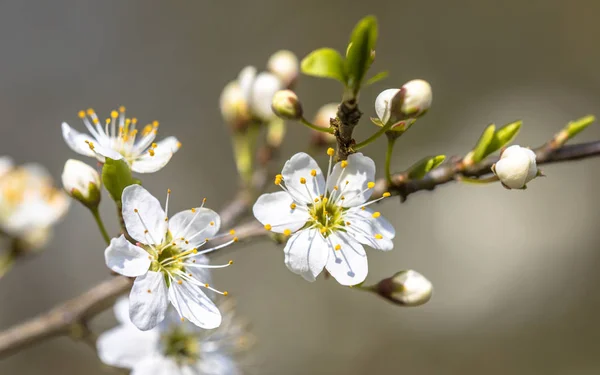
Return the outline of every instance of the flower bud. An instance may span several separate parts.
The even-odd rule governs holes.
[[[277,76],[282,81],[283,87],[291,88],[297,79],[299,72],[299,61],[295,54],[287,50],[280,50],[272,55],[269,59],[267,65],[267,70]]]
[[[65,164],[62,176],[63,187],[68,194],[85,205],[90,208],[94,208],[98,206],[101,197],[100,188],[101,183],[99,174],[95,169],[84,163],[78,160],[70,159]]]
[[[286,119],[300,119],[303,114],[303,109],[297,95],[293,91],[289,90],[280,90],[273,95],[272,106],[272,110],[278,117]]]
[[[274,116],[271,106],[275,93],[283,88],[281,81],[278,77],[270,73],[263,72],[258,74],[251,87],[249,100],[251,113],[258,118],[264,121],[270,121]]]
[[[501,155],[500,160],[492,166],[492,170],[506,188],[511,189],[522,189],[526,188],[526,184],[538,175],[538,171],[536,163],[536,154],[530,149],[522,147],[517,145],[513,145],[504,150]]]
[[[249,123],[250,117],[247,103],[241,87],[237,81],[233,81],[226,85],[221,94],[219,103],[222,116],[226,123],[232,126],[233,130],[238,130],[245,129],[245,125]]]
[[[397,273],[393,276],[389,278],[381,280],[375,287],[376,292],[383,297],[394,303],[405,306],[418,306],[424,304],[430,300],[433,291],[433,287],[431,282],[418,272],[411,270],[405,270]]]
[[[330,128],[331,119],[335,119],[337,116],[338,107],[339,103],[331,103],[323,106],[319,109],[313,121],[313,124],[319,127],[324,128]],[[336,138],[333,134],[312,130],[311,131],[311,141],[313,145],[320,146],[328,146],[332,144],[336,143]]]
[[[421,116],[430,108],[432,100],[432,94],[431,87],[428,82],[419,79],[410,81],[402,86],[400,89],[387,89],[380,93],[376,99],[375,104],[376,113],[383,124],[387,124],[391,122],[395,124],[407,119],[413,119]]]

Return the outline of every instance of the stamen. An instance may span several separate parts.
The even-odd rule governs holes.
[[[291,231],[290,229],[285,229],[283,232],[284,235],[286,236],[290,236],[292,232]]]
[[[374,212],[372,215],[373,218],[379,218],[381,216],[380,212]]]
[[[338,251],[341,249],[341,245],[339,244],[338,243],[335,247],[335,250]]]
[[[340,164],[341,168],[346,168],[348,165],[348,161],[346,160],[342,160]]]
[[[272,226],[269,224],[265,224],[264,227],[267,231],[271,231],[272,230]]]
[[[375,186],[375,182],[368,182],[367,188],[368,187],[370,189],[374,188]]]
[[[312,169],[310,173],[312,177],[316,177],[317,173],[316,170]]]
[[[306,185],[306,179],[303,177],[300,178],[300,183],[304,185],[305,183]]]
[[[165,202],[165,210],[166,216],[165,221],[168,221],[169,213],[169,200],[171,193],[171,189],[167,189],[167,194]]]
[[[384,238],[383,237],[381,234],[380,234],[375,234],[375,238],[379,240]]]
[[[292,203],[291,202],[290,207],[292,210],[296,208],[298,206],[294,203]]]

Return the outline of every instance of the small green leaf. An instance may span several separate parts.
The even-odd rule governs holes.
[[[321,48],[312,52],[303,59],[301,63],[301,69],[303,73],[312,76],[334,79],[346,84],[347,79],[345,69],[345,61],[338,51],[330,48]]]
[[[106,158],[102,171],[102,182],[114,201],[120,203],[123,190],[128,186],[134,184],[140,184],[140,181],[132,177],[130,168],[124,160],[117,160]]]
[[[365,85],[367,86],[375,83],[388,77],[389,73],[388,71],[383,71],[378,73],[366,81]]]
[[[589,115],[574,121],[569,122],[565,128],[565,130],[567,133],[568,139],[570,139],[585,129],[595,121],[595,116]]]
[[[371,122],[377,126],[382,127],[386,125],[378,118],[374,117],[370,117]]]
[[[373,60],[373,53],[375,49],[378,33],[377,19],[373,16],[367,16],[358,22],[351,35],[350,42],[347,52],[346,66],[348,87],[352,88],[354,95],[358,93],[360,86],[365,75]]]
[[[411,179],[421,179],[431,170],[436,168],[443,163],[446,157],[445,155],[438,155],[433,157],[429,156],[422,159],[409,168],[407,175]]]
[[[494,136],[495,130],[495,125],[491,124],[485,129],[472,152],[471,158],[472,162],[477,163],[483,159],[486,155],[487,150]]]
[[[483,156],[484,158],[496,151],[500,149],[510,143],[515,138],[519,131],[523,121],[515,121],[517,122],[510,123],[497,130],[494,135]]]

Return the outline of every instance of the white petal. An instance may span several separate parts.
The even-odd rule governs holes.
[[[162,244],[167,230],[167,221],[165,221],[166,215],[158,200],[140,185],[130,185],[123,190],[122,201],[122,213],[126,228],[130,236],[139,242],[146,244]],[[148,229],[148,233],[144,232]]]
[[[127,296],[123,296],[118,298],[113,307],[113,312],[118,322],[124,325],[128,325],[133,326],[129,317],[129,300]]]
[[[3,228],[10,233],[18,236],[30,231],[34,231],[42,227],[46,227],[55,223],[66,211],[68,207],[69,201],[63,197],[63,193],[59,193],[53,202],[49,202],[39,197],[33,197],[29,200],[22,203],[10,213]]]
[[[173,280],[169,289],[169,299],[179,314],[183,317],[199,327],[206,329],[210,329],[218,327],[221,323],[222,318],[218,309],[215,305],[205,294],[199,286],[191,284],[188,280],[180,284]]]
[[[284,249],[286,266],[293,272],[300,275],[308,281],[315,281],[317,276],[321,273],[327,261],[329,254],[329,244],[322,236],[317,229],[304,229],[294,234],[288,241]]]
[[[342,232],[332,233],[328,238],[334,247],[340,244],[340,250],[331,249],[326,266],[327,271],[342,285],[355,285],[364,281],[368,273],[368,264],[366,254],[362,245],[346,234]]]
[[[119,160],[124,159],[123,155],[113,149],[112,148],[97,144],[94,145],[94,150],[93,150],[96,154],[97,157],[100,156],[99,160],[103,160],[103,158],[109,158],[115,160]]]
[[[537,167],[536,158],[536,154],[532,150],[528,148],[524,148],[524,151],[528,156],[530,160],[527,178],[526,179],[526,183],[530,181],[537,176],[538,171]]]
[[[365,156],[361,153],[350,154],[347,160],[347,166],[343,169],[340,162],[335,165],[327,182],[327,188],[329,192],[334,192],[334,186],[338,186],[339,190],[335,194],[336,199],[344,195],[345,199],[341,202],[343,207],[351,207],[360,205],[366,202],[372,193],[372,189],[367,188],[369,182],[374,182],[375,170],[376,169],[374,161],[370,158]]]
[[[377,97],[375,103],[375,108],[377,115],[384,125],[386,124],[390,118],[391,113],[390,106],[391,101],[394,97],[401,89],[387,89],[380,93]]]
[[[173,241],[177,243],[179,248],[183,250],[191,249],[200,246],[207,238],[211,238],[215,236],[219,230],[220,226],[220,217],[216,212],[210,209],[197,207],[195,211],[189,210],[182,211],[172,216],[169,220],[169,229],[173,236]],[[180,239],[185,237],[185,241]]]
[[[96,157],[96,153],[91,149],[89,145],[86,141],[91,142],[96,146],[99,142],[89,135],[81,133],[77,131],[70,127],[67,123],[63,122],[62,125],[62,134],[65,141],[70,148],[74,151],[80,154],[91,157]]]
[[[357,207],[349,209],[345,218],[350,224],[347,228],[347,232],[358,241],[375,249],[387,251],[393,249],[393,244],[392,240],[395,236],[395,229],[384,217],[380,216],[376,218],[373,217],[373,211],[367,208],[364,211]],[[375,237],[380,234],[382,236],[381,240]]]
[[[309,204],[313,204],[315,198],[322,194],[325,194],[325,181],[320,168],[314,159],[306,153],[301,152],[296,154],[284,164],[282,175],[286,186],[296,201]],[[315,178],[311,174],[312,169],[317,172]],[[306,180],[305,184],[301,184],[301,178]]]
[[[111,270],[124,276],[133,277],[139,276],[145,274],[148,270],[151,263],[151,259],[148,253],[143,249],[130,243],[123,234],[120,237],[112,239],[105,251],[105,260],[106,264]]]
[[[6,156],[2,156],[1,158],[0,156],[0,177],[12,170],[14,165],[13,161],[10,157]]]
[[[306,208],[298,202],[293,210],[291,206],[294,201],[291,195],[284,191],[261,195],[253,206],[253,213],[257,220],[264,225],[271,225],[273,232],[279,233],[283,233],[286,228],[294,232],[303,227],[310,217]]]
[[[170,160],[175,152],[177,152],[180,146],[179,141],[174,137],[167,137],[167,138],[157,143],[157,147],[154,150],[154,157],[148,151],[144,150],[140,151],[143,153],[132,162],[131,168],[134,172],[141,173],[153,173],[163,168]]]
[[[249,101],[251,94],[252,87],[256,78],[257,70],[254,66],[247,66],[243,69],[242,69],[238,76],[238,80],[241,91],[244,98],[247,102]]]
[[[147,358],[135,365],[130,375],[180,375],[181,373],[180,369],[176,362],[169,358],[160,355],[153,357]]]
[[[513,189],[521,189],[525,184],[529,171],[530,159],[526,154],[522,153],[517,154],[513,153],[510,157],[501,158],[495,165],[495,171],[500,180],[507,186]]]
[[[147,331],[141,331],[130,325],[128,326],[119,326],[103,333],[99,337],[97,341],[97,349],[100,360],[107,365],[130,369],[146,358],[151,358],[154,356],[160,355],[158,350],[160,336],[159,332],[155,330]]]
[[[195,267],[193,265],[209,265],[209,258],[203,255],[197,255],[191,258],[187,258],[184,264],[186,272],[191,273],[193,278],[198,281],[202,283],[206,283],[210,284],[212,280],[211,273],[209,268]],[[189,267],[185,267],[186,263],[191,265]]]
[[[167,311],[168,303],[166,282],[162,273],[150,271],[145,274],[136,278],[130,294],[130,318],[133,324],[141,330],[145,331],[153,328],[164,319]]]
[[[210,354],[204,356],[202,361],[197,364],[197,368],[200,374],[205,375],[241,375],[242,373],[233,359],[228,356],[221,354]]]
[[[272,119],[275,115],[272,110],[271,106],[273,97],[276,92],[284,88],[280,79],[273,74],[265,72],[261,72],[256,78],[252,86],[250,101],[250,107],[252,112],[258,117],[264,120]]]

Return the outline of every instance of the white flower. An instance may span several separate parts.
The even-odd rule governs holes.
[[[222,116],[226,122],[235,126],[246,123],[249,119],[248,106],[246,99],[238,81],[233,81],[226,85],[221,94],[219,103]]]
[[[418,306],[424,304],[430,300],[433,290],[433,286],[431,282],[421,274],[413,270],[405,270],[407,271],[402,271],[393,276],[391,280],[393,286],[391,292],[390,299],[405,306]]]
[[[269,59],[267,65],[268,71],[274,74],[281,79],[284,86],[289,88],[295,81],[299,73],[299,60],[293,52],[286,50],[280,50],[272,55]]]
[[[105,251],[106,264],[111,270],[125,276],[136,278],[130,294],[130,318],[141,331],[151,329],[164,319],[169,300],[180,316],[200,327],[208,329],[218,327],[221,322],[221,316],[218,309],[202,290],[203,288],[226,295],[209,286],[206,269],[226,267],[231,264],[212,266],[207,264],[207,259],[203,254],[219,249],[237,241],[235,237],[227,243],[204,250],[197,250],[210,239],[214,239],[220,227],[220,219],[217,213],[202,206],[180,212],[169,218],[156,198],[139,185],[131,185],[124,189],[122,197],[122,214],[127,232],[137,243],[133,245],[123,235],[113,239]],[[168,192],[165,210],[168,212]]]
[[[314,281],[324,267],[342,285],[354,285],[364,281],[368,272],[367,257],[362,244],[381,250],[392,250],[395,231],[391,224],[379,214],[365,207],[378,200],[367,202],[374,186],[375,165],[373,160],[359,153],[350,155],[346,161],[339,162],[331,169],[334,150],[329,148],[330,161],[326,180],[315,160],[305,153],[298,153],[286,162],[281,175],[276,176],[275,184],[281,187],[283,191],[260,196],[253,208],[254,216],[269,230],[291,236],[284,249],[286,266],[293,272],[302,276],[309,281]],[[390,196],[387,192],[384,197]]]
[[[120,106],[119,111],[113,111],[103,126],[94,110],[81,111],[77,114],[82,120],[90,134],[80,133],[69,126],[66,122],[62,122],[62,134],[69,147],[79,154],[97,158],[100,162],[104,162],[106,157],[117,160],[124,159],[135,173],[150,173],[158,171],[168,163],[172,156],[181,146],[180,142],[174,137],[168,137],[161,141],[153,144],[159,124],[157,120],[147,125],[141,130],[141,134],[138,138],[137,118],[125,118],[125,108]]]
[[[257,75],[256,67],[248,66],[241,71],[238,77],[239,86],[248,106],[250,113],[254,116],[263,121],[268,121],[276,117],[271,108],[273,97],[276,92],[285,88],[284,83],[274,74],[266,72],[262,72]]]
[[[36,164],[28,164],[14,168],[11,160],[6,157],[0,157],[0,231],[16,238],[21,238],[28,242],[35,243],[37,247],[43,245],[48,235],[48,228],[58,221],[65,213],[69,204],[67,197],[61,190],[55,188],[51,177],[43,166]]]
[[[101,182],[99,174],[94,168],[78,160],[73,159],[69,159],[65,164],[63,171],[62,178],[63,187],[67,193],[85,203],[96,204],[96,206],[100,199],[100,190]]]
[[[521,189],[525,188],[527,183],[533,179],[538,175],[538,170],[536,164],[536,154],[531,150],[517,145],[513,145],[505,149],[501,155],[500,159],[496,164],[492,166],[492,170],[500,180],[504,186],[510,189]]]
[[[241,374],[240,366],[232,356],[245,348],[248,336],[244,328],[235,318],[233,308],[221,305],[224,314],[223,325],[214,331],[200,330],[186,322],[182,323],[171,312],[159,326],[147,331],[139,331],[129,318],[128,309],[129,302],[125,297],[115,303],[114,311],[120,325],[101,334],[97,342],[98,355],[104,364],[133,370],[131,375],[230,375]]]
[[[421,116],[431,107],[432,99],[432,92],[430,84],[423,80],[417,79],[404,84],[401,89],[387,89],[380,93],[376,99],[375,104],[376,113],[384,125],[391,121],[394,123],[411,118],[415,118]]]

